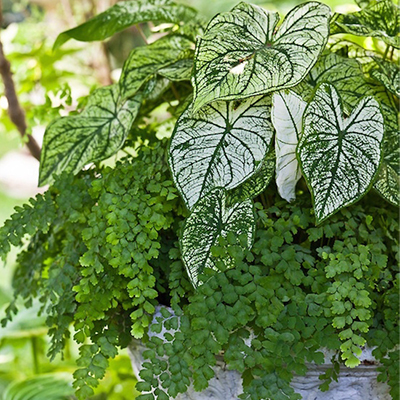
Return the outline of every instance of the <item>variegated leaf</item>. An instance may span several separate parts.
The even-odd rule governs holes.
[[[364,96],[372,96],[379,101],[385,124],[384,143],[383,147],[384,155],[378,179],[374,186],[385,199],[394,204],[398,201],[399,181],[395,177],[396,172],[392,169],[398,161],[389,161],[398,147],[398,140],[399,130],[397,120],[396,104],[394,104],[393,97],[381,83],[366,78],[363,73],[358,62],[355,60],[347,59],[332,53],[322,56],[310,73],[308,82],[314,85],[324,82],[333,84],[338,91],[342,99],[345,111],[348,114]]]
[[[58,174],[63,171],[77,173],[88,163],[102,160],[111,156],[122,147],[140,107],[141,101],[141,95],[122,103],[117,85],[113,85],[98,89],[92,93],[85,109],[80,115],[64,117],[57,119],[50,124],[45,132],[41,156],[39,184],[43,185],[51,182],[53,174]]]
[[[191,104],[178,120],[171,140],[169,160],[175,182],[183,197],[189,209],[202,197],[215,187],[223,187],[227,189],[235,188],[253,174],[268,152],[272,138],[273,131],[270,119],[270,110],[271,100],[269,96],[260,96],[249,99],[232,102],[216,102],[201,109],[197,113],[193,113]]]
[[[266,156],[263,161],[259,165],[253,175],[237,187],[227,192],[227,203],[232,204],[237,202],[241,202],[255,197],[264,191],[269,185],[274,175],[275,167],[275,151],[272,147]]]
[[[371,76],[383,84],[387,89],[398,97],[400,97],[400,68],[398,64],[393,62],[388,62],[375,58],[375,60],[379,68],[371,71]]]
[[[268,12],[257,6],[241,2],[229,12],[217,15],[209,24],[204,35],[197,43],[193,81],[194,91],[194,111],[215,100],[232,100],[266,93],[294,86],[302,80],[314,64],[325,45],[328,37],[328,23],[330,11],[327,6],[316,2],[310,2],[301,5],[290,11],[276,33],[274,32],[280,16],[276,13]]]
[[[393,112],[390,114],[386,114],[385,123],[386,121],[385,131],[382,148],[383,152],[383,158],[381,167],[376,182],[374,183],[374,187],[382,197],[391,203],[397,206],[400,206],[400,137],[399,116]]]
[[[194,53],[192,50],[186,50],[179,55],[177,60],[171,64],[158,70],[158,75],[162,76],[172,81],[177,81],[190,80],[192,72],[193,67],[193,63]]]
[[[177,62],[183,53],[190,49],[193,45],[189,40],[180,36],[166,36],[149,45],[133,49],[124,65],[119,82],[122,98],[129,98],[137,92],[143,84],[152,78],[159,71]]]
[[[322,56],[311,71],[306,81],[314,87],[323,82],[333,85],[339,93],[346,111],[348,113],[352,110],[362,97],[367,96],[374,96],[380,103],[384,103],[390,106],[394,105],[392,97],[381,84],[368,81],[365,77],[357,60],[345,58],[333,53],[327,53]]]
[[[139,23],[148,22],[174,23],[179,24],[183,22],[193,22],[196,18],[197,14],[195,10],[184,5],[175,3],[169,0],[133,0],[120,2],[116,4],[104,12],[96,16],[84,23],[76,27],[61,33],[54,44],[54,48],[57,48],[70,39],[82,41],[96,41],[103,40],[128,27]]]
[[[360,11],[348,14],[335,14],[331,21],[330,34],[347,33],[359,36],[375,37],[396,48],[400,48],[400,38],[399,34],[400,28],[400,11],[399,6],[394,4],[391,0],[381,0],[371,2],[364,8]]]
[[[296,148],[302,132],[302,119],[307,103],[302,100],[300,96],[291,91],[286,92],[282,91],[274,94],[272,98],[272,105],[271,118],[276,132],[275,139],[276,163],[276,181],[278,192],[282,198],[290,202],[295,199],[295,188],[298,181],[301,177],[301,172],[296,155]]]
[[[379,105],[373,97],[367,97],[362,99],[347,119],[343,119],[341,99],[334,87],[328,84],[322,84],[317,90],[314,98],[306,109],[303,121],[303,134],[299,142],[297,150],[303,173],[312,193],[317,223],[321,222],[340,209],[357,201],[368,191],[375,178],[381,162],[381,146],[384,130],[383,118]]]
[[[329,49],[332,53],[336,53],[341,56],[347,58],[352,59],[356,59],[359,63],[362,69],[365,74],[369,74],[370,70],[375,67],[376,62],[372,59],[378,54],[375,51],[366,49],[358,43],[355,43],[340,36],[331,36],[328,43]]]
[[[182,257],[190,279],[195,288],[199,285],[198,275],[203,272],[205,268],[212,268],[216,269],[214,260],[211,253],[211,248],[218,243],[217,241],[220,236],[225,237],[231,232],[237,237],[244,234],[247,238],[247,249],[251,248],[253,242],[255,225],[255,219],[252,201],[249,199],[231,206],[226,206],[226,197],[225,190],[221,188],[216,188],[198,202],[193,209],[192,213],[187,219],[185,223],[180,241]],[[228,257],[225,261],[228,268],[233,266],[232,260]]]

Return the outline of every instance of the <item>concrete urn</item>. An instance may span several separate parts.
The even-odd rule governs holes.
[[[324,352],[326,361],[323,365],[308,364],[308,373],[304,376],[295,376],[291,385],[297,393],[301,394],[304,400],[391,400],[392,398],[389,393],[390,387],[385,383],[377,382],[378,373],[377,369],[379,365],[372,355],[372,349],[365,348],[360,358],[361,364],[355,368],[341,367],[338,382],[333,381],[328,392],[321,392],[318,388],[322,381],[318,377],[330,367],[331,354]],[[239,400],[239,396],[242,392],[242,381],[240,373],[233,370],[228,370],[221,356],[217,361],[217,365],[213,368],[216,376],[210,380],[208,388],[201,392],[196,392],[191,388],[185,393],[178,396],[175,400]],[[143,353],[146,349],[145,345],[139,341],[134,340],[128,349],[134,373],[138,376],[144,362]],[[158,308],[153,318],[162,317]],[[158,334],[151,334],[162,338],[165,331]],[[263,400],[275,400],[273,399],[259,399]]]

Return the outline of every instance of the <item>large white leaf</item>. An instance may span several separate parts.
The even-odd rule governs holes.
[[[223,187],[227,189],[235,188],[253,174],[268,152],[272,138],[273,130],[270,120],[270,112],[271,100],[269,96],[258,96],[244,101],[228,102],[219,102],[209,105],[194,113],[190,105],[178,120],[171,141],[169,159],[175,183],[180,191],[189,209],[202,197],[215,187]]]
[[[298,181],[301,177],[301,172],[296,155],[296,149],[302,130],[302,119],[307,103],[302,100],[300,96],[291,91],[286,92],[282,91],[274,94],[272,98],[272,109],[271,114],[272,122],[276,131],[275,140],[276,164],[276,182],[279,195],[289,202],[295,199],[295,188]]]
[[[192,213],[186,220],[180,241],[181,246],[182,258],[186,267],[189,277],[194,287],[199,285],[198,275],[203,272],[205,268],[213,268],[217,270],[215,263],[211,253],[211,248],[219,243],[217,241],[220,236],[225,237],[231,232],[237,237],[244,234],[247,239],[246,248],[250,249],[252,245],[254,236],[255,219],[252,200],[248,199],[242,202],[227,206],[225,190],[221,188],[216,188],[198,202],[193,209]],[[234,266],[231,258],[225,258],[226,267],[232,267]]]
[[[361,100],[351,114],[347,120],[343,118],[341,100],[334,87],[328,84],[322,84],[317,90],[314,98],[306,109],[304,116],[303,134],[298,145],[298,153],[303,173],[312,192],[317,223],[321,222],[341,208],[353,203],[362,197],[369,189],[377,173],[381,160],[381,146],[384,130],[383,118],[378,102],[372,97],[366,97]]]
[[[330,8],[317,2],[309,2],[296,7],[288,13],[278,31],[274,33],[280,16],[276,13],[267,12],[260,7],[245,3],[241,3],[228,12],[217,15],[209,24],[203,37],[197,41],[193,81],[194,91],[194,111],[215,100],[230,100],[262,94],[294,86],[302,80],[314,64],[325,45],[328,37]]]

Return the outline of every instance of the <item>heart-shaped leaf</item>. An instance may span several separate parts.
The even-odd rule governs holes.
[[[312,193],[317,223],[321,222],[340,209],[357,201],[368,191],[378,171],[381,160],[381,146],[384,130],[383,118],[378,102],[372,97],[367,97],[362,99],[347,119],[343,119],[341,99],[334,87],[328,84],[321,84],[317,90],[314,98],[306,109],[303,122],[303,134],[299,142],[297,150],[303,173]]]
[[[166,36],[159,40],[147,46],[139,47],[132,50],[124,65],[119,82],[121,94],[124,99],[132,96],[140,89],[143,84],[149,80],[159,71],[179,61],[180,57],[188,51],[194,44],[187,39],[176,35],[172,36]]]
[[[399,172],[396,172],[399,161],[398,147],[399,139],[399,131],[396,110],[397,106],[393,102],[393,97],[381,83],[366,78],[363,73],[360,65],[356,60],[344,58],[336,54],[331,53],[322,56],[309,74],[307,81],[312,86],[322,82],[333,84],[338,91],[343,102],[344,109],[348,115],[363,96],[373,96],[380,104],[385,124],[385,131],[383,143],[383,155],[382,163],[377,180],[373,187],[388,201],[393,204],[399,204]],[[306,92],[312,89],[302,88],[302,95]],[[375,65],[374,60],[370,58]],[[369,72],[373,74],[374,70]]]
[[[55,41],[54,48],[58,48],[63,44],[70,39],[82,41],[96,41],[103,40],[124,29],[135,24],[152,21],[152,22],[177,23],[193,21],[197,14],[195,10],[182,4],[178,4],[168,0],[136,0],[119,2],[107,10],[84,23],[76,27],[61,33]]]
[[[244,101],[228,102],[217,102],[202,109],[193,114],[192,105],[184,112],[178,120],[171,140],[169,160],[175,182],[183,197],[189,209],[202,197],[215,187],[223,187],[227,189],[235,188],[253,174],[268,152],[273,134],[273,130],[270,120],[270,112],[271,100],[269,96],[258,96]]]
[[[270,13],[257,6],[241,2],[229,12],[217,15],[209,24],[204,35],[197,43],[193,81],[194,91],[194,112],[204,105],[216,100],[232,100],[266,93],[294,86],[302,80],[314,64],[325,45],[328,37],[330,11],[327,6],[316,2],[310,2],[301,5],[290,11],[276,33],[274,32],[280,16],[276,13]]]
[[[57,119],[50,124],[45,132],[41,157],[39,184],[43,185],[51,182],[53,174],[58,174],[63,171],[77,173],[88,163],[102,160],[111,156],[122,147],[140,107],[141,97],[139,96],[121,104],[118,86],[113,85],[98,89],[92,93],[85,109],[80,115],[64,117]]]
[[[282,198],[290,202],[295,199],[295,188],[298,181],[301,177],[301,172],[296,155],[296,149],[302,130],[302,119],[307,103],[302,100],[300,96],[291,91],[286,92],[282,91],[274,94],[272,98],[272,110],[271,112],[272,122],[276,131],[275,140],[276,164],[276,181],[278,192]]]
[[[193,209],[192,213],[186,220],[180,241],[181,246],[182,258],[186,267],[189,277],[194,287],[199,285],[198,275],[203,272],[205,268],[216,268],[211,252],[211,248],[216,244],[219,236],[226,237],[230,232],[237,237],[243,234],[247,236],[247,249],[251,248],[254,239],[255,219],[252,201],[249,199],[231,206],[226,206],[226,194],[224,189],[220,188],[216,188],[198,202]],[[232,259],[226,259],[226,267],[232,267]]]
[[[399,35],[400,27],[400,14],[399,7],[394,4],[391,0],[379,0],[371,2],[364,8],[358,12],[347,14],[335,14],[332,19],[330,31],[331,34],[343,33],[347,33],[359,36],[375,37],[396,48],[400,48],[400,39]]]

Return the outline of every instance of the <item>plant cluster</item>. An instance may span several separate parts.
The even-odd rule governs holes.
[[[331,14],[328,6],[314,1],[291,9],[279,27],[279,15],[245,2],[205,23],[193,9],[167,0],[124,1],[83,24],[59,35],[56,48],[71,38],[84,41],[103,40],[131,25],[152,21],[161,24],[155,41],[133,50],[124,64],[119,82],[92,92],[83,112],[54,120],[46,130],[40,168],[40,184],[51,184],[47,192],[18,210],[0,231],[0,255],[4,260],[12,245],[22,247],[28,234],[29,242],[20,254],[14,280],[15,296],[23,298],[28,306],[36,296],[42,302],[51,337],[50,358],[62,351],[73,326],[75,341],[81,344],[74,386],[79,400],[89,397],[119,348],[128,346],[133,337],[147,342],[146,359],[138,387],[142,400],[167,399],[185,391],[192,382],[196,390],[203,390],[215,373],[212,368],[221,354],[228,367],[243,373],[243,399],[299,399],[289,384],[294,374],[305,374],[307,362],[323,363],[322,347],[333,351],[332,366],[321,378],[321,390],[327,390],[332,379],[337,379],[339,363],[354,368],[365,345],[375,346],[374,355],[381,362],[379,379],[390,384],[392,397],[399,398],[397,383],[399,354],[398,301],[399,258],[398,247],[399,163],[398,83],[399,9],[389,0],[360,3],[361,11],[350,14]],[[151,324],[156,305],[171,305],[174,315],[162,308],[163,318]],[[15,300],[8,308],[5,324],[17,311]],[[148,333],[149,325],[155,333],[167,328],[164,339]],[[363,37],[371,37],[367,48]],[[167,113],[162,121],[155,116]]]

